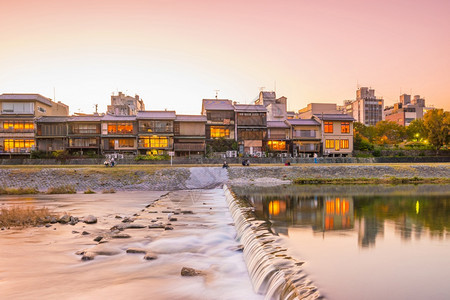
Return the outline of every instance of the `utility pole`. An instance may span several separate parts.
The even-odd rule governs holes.
[[[213,91],[215,91],[215,99],[218,99],[218,93],[221,91],[217,89]]]

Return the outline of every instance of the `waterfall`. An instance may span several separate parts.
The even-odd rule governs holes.
[[[303,263],[285,254],[286,250],[277,243],[277,237],[270,230],[270,226],[267,222],[255,219],[253,207],[244,201],[237,199],[229,188],[225,185],[224,190],[229,208],[236,227],[237,237],[243,246],[243,251],[244,257],[255,292],[265,295],[265,299],[281,299],[285,300],[296,299],[317,299],[322,298],[317,289],[302,271],[301,266]]]

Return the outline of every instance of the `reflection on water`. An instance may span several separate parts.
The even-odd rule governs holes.
[[[328,186],[293,186],[270,188],[235,187],[233,192],[253,205],[258,219],[269,220],[272,224],[272,230],[283,238],[290,253],[296,258],[306,260],[305,269],[314,280],[322,294],[331,299],[396,299],[400,298],[417,299],[431,298],[436,299],[450,299],[450,291],[445,279],[450,277],[450,243],[449,239],[450,217],[450,186],[406,186],[365,186],[360,188],[353,186],[332,187]]]

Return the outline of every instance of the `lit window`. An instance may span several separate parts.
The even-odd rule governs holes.
[[[350,123],[348,122],[341,122],[341,133],[350,133]]]
[[[335,145],[335,150],[338,151],[340,150],[340,145],[339,140],[336,140]]]
[[[333,122],[324,122],[324,132],[327,133],[333,133]]]
[[[349,149],[349,140],[347,139],[342,139],[344,140],[340,140],[340,147],[343,149]]]
[[[286,150],[286,142],[284,141],[268,141],[268,146],[271,151],[282,150]]]
[[[334,140],[328,139],[325,142],[325,148],[328,149],[333,149],[334,147]]]
[[[210,136],[211,134],[211,138],[222,138],[220,137],[229,138],[230,136],[230,130],[226,128],[220,127],[216,127],[212,126],[210,129],[211,131]]]

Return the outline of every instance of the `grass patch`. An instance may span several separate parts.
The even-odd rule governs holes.
[[[450,178],[431,178],[409,177],[400,177],[378,178],[366,178],[363,177],[359,178],[298,178],[293,180],[293,184],[450,184]]]
[[[35,226],[45,224],[50,222],[50,220],[54,215],[46,208],[38,208],[27,206],[28,207],[14,206],[9,208],[2,208],[0,211],[0,227],[20,227]]]
[[[76,192],[76,190],[74,186],[72,185],[64,185],[56,187],[51,187],[47,190],[47,194],[75,194]]]
[[[40,192],[35,188],[21,188],[23,187],[17,188],[8,188],[0,187],[0,195],[16,195],[33,194],[37,194]]]
[[[84,194],[95,194],[96,192],[92,190],[90,188],[85,191],[84,190]]]
[[[105,189],[101,192],[104,194],[112,193],[116,193],[115,189],[113,188],[109,188],[111,189]]]

